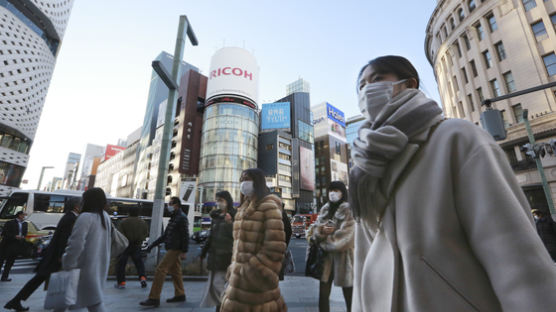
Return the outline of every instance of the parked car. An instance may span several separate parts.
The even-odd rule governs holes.
[[[201,231],[194,232],[191,237],[191,239],[195,241],[197,243],[201,243],[207,240],[210,234],[210,230],[199,230]]]
[[[53,231],[47,230],[39,230],[35,224],[31,221],[27,220],[28,226],[28,232],[25,238],[25,247],[22,256],[35,258],[40,256],[42,252],[48,245],[53,234]],[[2,220],[0,223],[0,233],[4,225],[7,220]]]

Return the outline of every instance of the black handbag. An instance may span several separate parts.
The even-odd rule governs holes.
[[[311,241],[310,246],[309,252],[306,264],[305,272],[305,276],[312,277],[319,280],[321,279],[323,273],[324,261],[326,254],[326,252],[320,247],[318,243]]]

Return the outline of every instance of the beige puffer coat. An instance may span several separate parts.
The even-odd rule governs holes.
[[[237,212],[234,224],[234,242],[232,262],[228,270],[228,278],[229,284],[225,292],[222,304],[221,311],[227,312],[238,311],[245,312],[254,311],[277,312],[288,311],[284,300],[281,295],[279,285],[279,274],[286,249],[285,236],[282,219],[281,206],[281,201],[276,195],[269,195],[258,202],[244,202]]]

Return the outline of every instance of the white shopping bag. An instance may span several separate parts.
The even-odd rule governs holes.
[[[75,304],[77,295],[77,290],[80,273],[80,269],[73,269],[68,271],[61,271],[51,274],[49,282],[47,295],[45,299],[44,308],[47,309],[60,309],[68,307]]]

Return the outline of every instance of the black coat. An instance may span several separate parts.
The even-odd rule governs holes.
[[[156,246],[164,242],[166,250],[179,250],[185,253],[188,251],[189,239],[189,231],[188,220],[186,216],[180,208],[173,213],[165,230],[163,235],[150,245],[152,247]]]
[[[286,245],[288,246],[291,239],[292,233],[291,221],[290,220],[287,214],[283,208],[282,211],[282,220],[284,225],[284,229],[286,236],[285,241],[286,239]],[[279,280],[284,280],[285,271],[285,267],[286,261],[289,259],[285,258],[284,257],[284,262],[281,270],[279,274]]]
[[[36,269],[37,273],[44,275],[48,275],[61,269],[61,259],[63,255],[69,238],[72,232],[72,229],[77,217],[74,213],[70,211],[64,214],[64,215],[58,223],[52,238],[47,248],[44,252],[44,255]]]
[[[0,252],[5,256],[17,256],[17,254],[23,253],[25,245],[25,240],[19,240],[15,237],[19,234],[19,227],[17,219],[13,219],[6,222],[4,225],[2,232],[2,241],[0,244]],[[27,222],[23,222],[22,227],[22,235],[23,237],[27,236],[28,230],[28,226]]]
[[[551,217],[544,217],[536,221],[537,231],[540,237],[548,251],[554,261],[556,261],[556,222],[553,221]]]
[[[225,216],[221,214],[220,210],[211,211],[211,231],[208,239],[203,248],[201,255],[202,258],[206,257],[208,252],[207,266],[208,270],[215,271],[226,271],[231,262],[233,246],[233,222],[228,224],[225,220]],[[235,215],[235,209],[229,212],[233,219]]]

